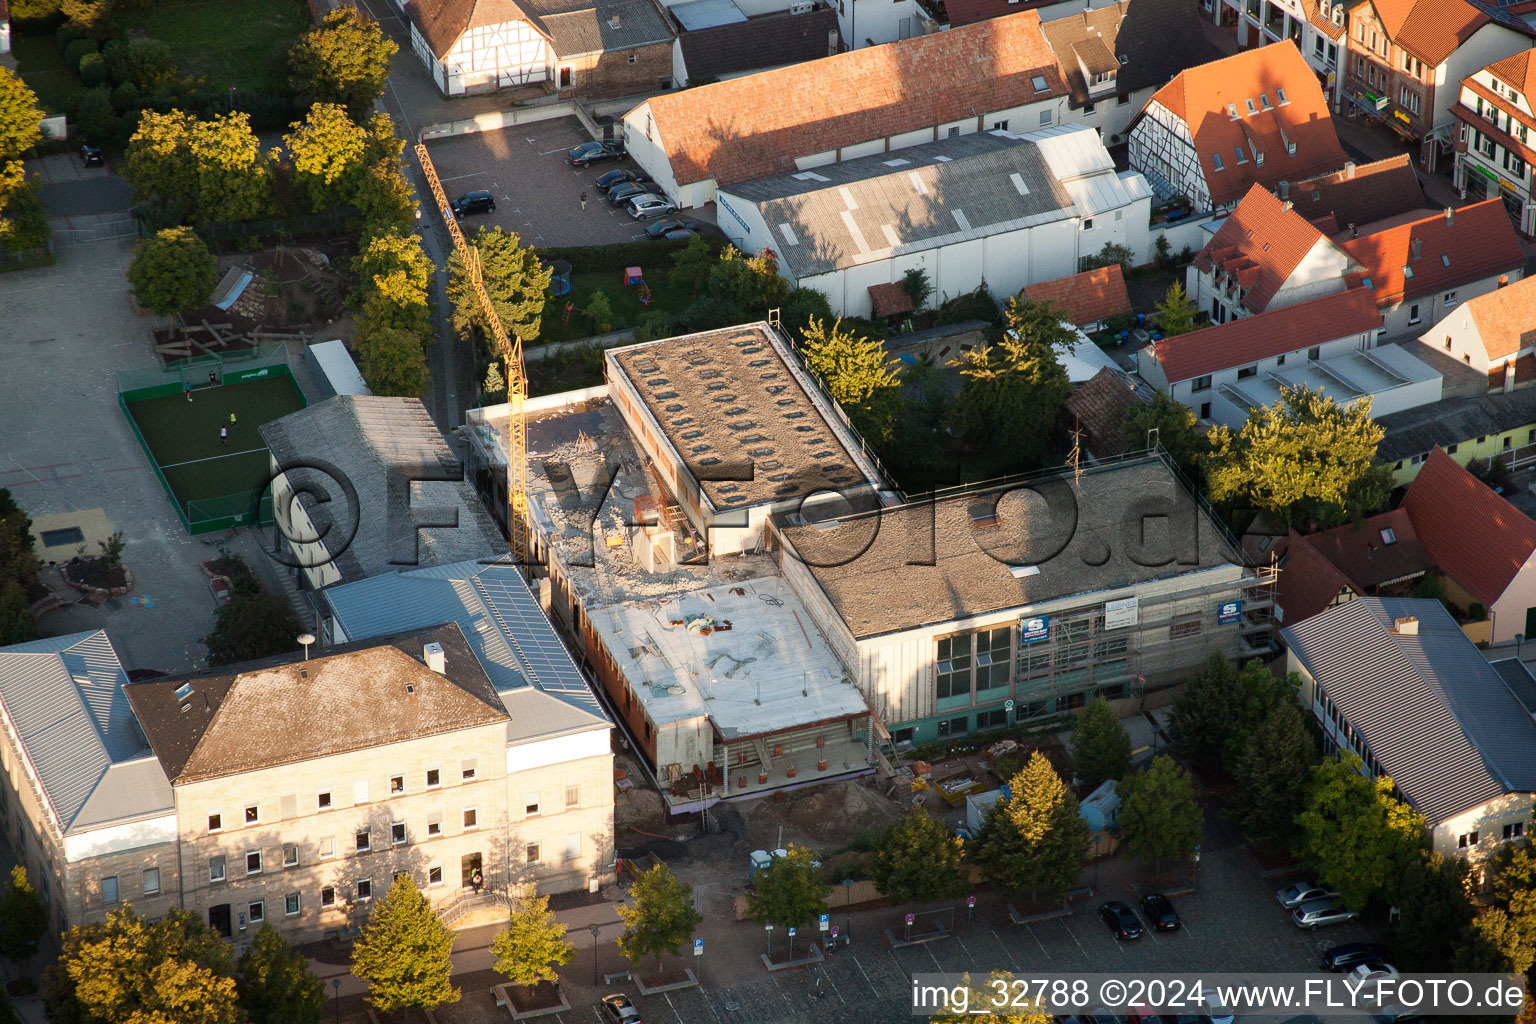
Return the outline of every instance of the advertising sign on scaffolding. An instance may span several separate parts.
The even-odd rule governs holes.
[[[1139,598],[1135,596],[1119,600],[1106,602],[1104,606],[1104,630],[1110,630],[1136,626],[1139,621]]]

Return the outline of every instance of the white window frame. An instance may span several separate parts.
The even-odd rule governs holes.
[[[464,831],[470,831],[478,829],[478,807],[462,808],[461,817],[462,827]]]
[[[357,902],[370,902],[373,898],[371,877],[356,880],[354,890]],[[368,890],[365,896],[362,891],[365,886]]]
[[[208,875],[210,885],[223,883],[227,881],[227,857],[219,855],[208,858]],[[213,874],[217,866],[218,874]]]
[[[254,925],[265,921],[264,899],[258,899],[249,902],[247,906],[246,919],[249,924]]]
[[[354,834],[354,852],[358,854],[368,853],[372,852],[371,835],[371,828],[366,828],[361,830],[356,830]],[[359,840],[362,840],[363,845],[359,845]]]
[[[336,906],[336,889],[334,885],[321,886],[320,904],[322,908],[331,907]],[[327,899],[327,893],[329,893],[329,899]]]
[[[439,887],[444,885],[441,865],[429,865],[427,872],[427,887]],[[434,880],[434,872],[436,876]]]
[[[396,846],[405,845],[408,841],[408,833],[404,822],[392,822],[390,826],[390,842],[392,846]],[[399,839],[395,838],[397,829],[399,833]]]
[[[331,790],[317,792],[316,801],[317,810],[323,811],[333,808],[333,795]]]
[[[318,845],[320,859],[327,859],[335,857],[335,838],[329,836],[320,838]]]
[[[221,813],[212,813],[208,815],[208,833],[217,833],[223,830]]]
[[[440,788],[441,784],[441,771],[440,767],[433,766],[424,770],[424,780],[426,789],[433,789]],[[438,776],[435,782],[432,777],[434,773]]]
[[[242,815],[243,824],[248,826],[261,824],[260,804],[245,805]]]
[[[581,788],[579,784],[574,785],[567,785],[565,788],[565,809],[569,810],[579,808],[581,804],[580,792]]]
[[[264,860],[262,851],[258,849],[246,851],[245,855],[246,875],[260,874],[264,873]],[[251,869],[250,864],[254,856],[257,866],[254,870]]]
[[[389,792],[391,796],[402,795],[406,795],[406,776],[403,774],[391,775],[389,782]]]
[[[285,894],[284,917],[294,917],[299,916],[302,912],[302,898],[300,893],[296,892]],[[288,910],[290,900],[293,903],[294,909]]]
[[[283,846],[283,866],[285,869],[298,867],[300,863],[300,857],[298,844],[294,843],[285,843]]]

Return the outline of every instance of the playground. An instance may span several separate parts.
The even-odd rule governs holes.
[[[541,341],[559,342],[588,337],[596,333],[592,320],[584,311],[595,291],[601,291],[607,298],[612,310],[611,331],[634,327],[645,313],[657,309],[676,315],[688,307],[694,297],[689,289],[674,287],[669,281],[671,266],[670,254],[658,252],[656,261],[647,261],[642,267],[569,272],[561,280],[570,282],[568,288],[552,285],[551,296],[546,303],[540,334]],[[639,270],[638,278],[630,270]]]
[[[265,522],[270,515],[264,493],[271,474],[269,453],[259,434],[259,426],[305,407],[306,402],[286,364],[286,353],[267,353],[267,357],[237,362],[214,359],[193,360],[161,371],[158,380],[150,383],[143,372],[119,373],[119,402],[189,533],[196,534]]]

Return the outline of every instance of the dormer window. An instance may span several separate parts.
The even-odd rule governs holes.
[[[1239,117],[1236,106],[1232,103],[1227,103],[1227,110],[1230,119],[1237,120]]]
[[[1267,93],[1261,93],[1260,98],[1260,104],[1262,108],[1267,111],[1273,109]]]
[[[1285,105],[1289,102],[1284,89],[1277,87],[1276,92],[1279,105]]]
[[[1224,169],[1220,155],[1213,152],[1212,157],[1214,170],[1221,171]]]
[[[1247,112],[1250,116],[1256,113],[1257,109],[1252,98],[1247,98],[1245,101]]]

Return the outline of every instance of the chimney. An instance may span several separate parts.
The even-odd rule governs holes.
[[[433,642],[424,645],[422,658],[427,668],[440,675],[445,674],[446,662],[444,649],[440,643]]]
[[[1497,282],[1497,288],[1501,289],[1507,287],[1510,282],[1508,275],[1500,275]]]
[[[1419,621],[1415,616],[1396,618],[1391,631],[1399,635],[1414,636],[1419,635]]]
[[[1358,228],[1355,223],[1351,222],[1348,227],[1350,238],[1353,239],[1358,237]]]
[[[840,49],[840,37],[838,29],[834,28],[829,30],[828,35],[828,56],[836,55]]]
[[[1278,196],[1283,202],[1289,199],[1290,182],[1282,180],[1278,184]]]
[[[1419,260],[1421,252],[1422,239],[1418,238],[1413,238],[1410,243],[1411,247],[1411,260],[1415,261]]]
[[[1293,203],[1287,199],[1282,202],[1282,207],[1285,212],[1291,212],[1293,209]]]
[[[1454,223],[1454,208],[1447,206],[1444,211],[1445,222],[1449,225]]]
[[[1345,180],[1353,180],[1356,175],[1356,164],[1352,161],[1347,161],[1344,165],[1343,171]]]
[[[620,15],[616,11],[609,20],[610,27],[617,30],[620,26]]]

